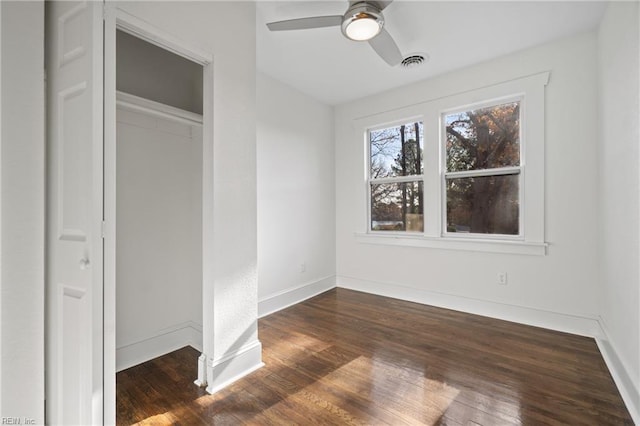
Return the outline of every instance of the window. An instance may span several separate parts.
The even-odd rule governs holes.
[[[391,231],[422,232],[424,228],[423,218],[424,206],[423,183],[423,124],[420,120],[390,127],[368,131],[369,151],[369,187],[370,209],[370,231]]]
[[[520,99],[510,102],[443,114],[444,187],[445,199],[445,234],[459,233],[492,235],[517,236],[521,235],[520,230],[520,177],[521,173],[520,160]]]
[[[363,196],[352,200],[361,206],[357,224],[356,240],[363,243],[538,255],[546,254],[545,232],[544,157],[544,92],[550,73],[543,72],[452,94],[440,93],[425,93],[433,99],[422,102],[406,101],[410,105],[368,115],[354,120],[354,130],[362,143],[364,168],[359,180]]]

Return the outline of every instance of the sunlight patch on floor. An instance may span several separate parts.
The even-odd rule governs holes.
[[[283,336],[269,348],[269,351],[277,353],[285,353],[289,352],[293,349],[295,351],[304,351],[319,352],[333,345],[305,334],[293,332],[289,332],[287,335]]]
[[[465,392],[463,402],[471,407],[475,407],[477,411],[489,413],[498,418],[502,419],[510,424],[517,425],[521,424],[522,419],[520,402],[522,397],[518,389],[510,387],[513,393],[510,397],[505,397],[504,393],[481,392],[469,390]],[[495,387],[495,383],[489,383],[479,388],[483,389],[490,389]],[[502,395],[502,398],[496,398],[496,395]]]
[[[167,425],[179,423],[183,413],[185,412],[184,408],[179,408],[174,410],[152,416],[149,417],[131,426],[144,426]]]
[[[461,391],[453,387],[438,381],[419,376],[415,379],[420,381],[420,385],[402,379],[401,369],[394,368],[388,364],[377,365],[375,360],[364,356],[360,356],[301,389],[296,391],[265,411],[264,415],[269,415],[269,410],[283,412],[299,405],[305,407],[302,411],[320,420],[325,414],[333,418],[340,418],[342,424],[359,425],[382,419],[401,419],[408,423],[434,424],[438,422]],[[344,408],[344,402],[362,398],[363,409],[358,412],[351,412]],[[286,387],[286,383],[281,383],[282,379],[273,375],[267,380],[274,380],[278,387]],[[373,404],[364,400],[371,398],[378,401],[384,401],[384,404]],[[420,408],[410,401],[422,401]]]
[[[195,404],[203,409],[205,409],[215,402],[215,399],[211,397],[213,396],[208,394],[202,396],[198,398],[194,401]]]
[[[446,383],[426,377],[425,371],[414,365],[410,368],[403,368],[383,360],[379,360],[375,356],[371,359],[366,359],[367,364],[361,368],[369,368],[373,390],[375,396],[388,394],[389,405],[399,412],[400,416],[419,421],[424,424],[435,424],[441,419],[459,394],[460,390]],[[407,401],[422,401],[420,407]]]

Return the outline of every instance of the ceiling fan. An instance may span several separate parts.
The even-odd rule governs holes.
[[[403,59],[402,55],[396,43],[384,27],[384,18],[381,12],[394,0],[382,1],[369,1],[358,0],[349,2],[349,6],[344,15],[318,16],[294,19],[268,23],[267,27],[272,31],[282,31],[308,29],[337,26],[341,26],[343,35],[351,40],[358,41],[367,41],[380,57],[391,66],[399,65]]]

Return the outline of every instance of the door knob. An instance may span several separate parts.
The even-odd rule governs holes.
[[[90,264],[90,262],[88,258],[82,258],[79,263],[80,264],[80,268],[81,270],[85,270],[89,268]]]

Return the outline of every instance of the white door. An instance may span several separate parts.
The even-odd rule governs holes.
[[[103,190],[103,2],[47,1],[46,6],[47,18],[46,37],[48,162],[47,327],[46,413],[48,424],[101,424],[103,420],[103,330],[102,325],[103,257],[102,226]]]

